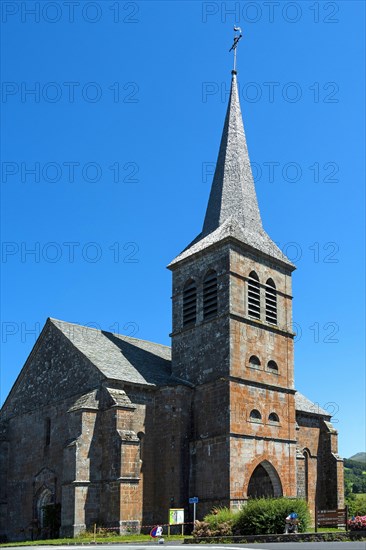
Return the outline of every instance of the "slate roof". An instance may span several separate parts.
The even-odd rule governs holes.
[[[182,382],[171,375],[171,352],[170,347],[147,341],[95,329],[54,319],[48,319],[52,324],[60,330],[73,345],[97,367],[106,378],[150,386],[161,385],[175,385]]]
[[[281,251],[263,229],[248,152],[241,112],[235,71],[233,70],[230,96],[223,130],[219,152],[202,232],[198,236],[184,251],[167,266],[171,267],[182,260],[226,238],[231,237],[249,246],[285,263],[293,269],[296,268]]]
[[[287,258],[262,228],[254,232],[250,227],[243,227],[234,217],[230,217],[214,231],[205,237],[201,234],[179,255],[170,263],[168,267],[174,266],[177,263],[217,243],[230,238],[255,249],[260,251],[269,256],[278,259],[295,270],[295,267]]]
[[[315,404],[298,391],[295,395],[295,407],[297,411],[302,412],[320,415],[330,417],[329,412],[320,407],[316,402]]]
[[[98,410],[99,406],[98,391],[99,390],[95,389],[77,398],[73,405],[69,408],[69,412],[83,409],[87,409]]]
[[[73,405],[69,408],[69,412],[86,409],[91,410],[97,410],[100,408],[101,392],[98,388],[84,394],[77,398]],[[106,398],[109,397],[109,406],[113,405],[128,408],[135,408],[131,401],[123,389],[104,387],[103,390]]]

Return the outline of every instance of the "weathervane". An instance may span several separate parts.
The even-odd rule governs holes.
[[[235,27],[233,29],[235,33],[239,33],[238,34],[234,34],[234,41],[232,46],[229,51],[229,52],[233,50],[234,52],[234,65],[233,69],[236,73],[236,51],[239,40],[242,38],[242,32],[240,27],[233,26]]]

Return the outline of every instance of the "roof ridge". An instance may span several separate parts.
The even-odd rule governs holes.
[[[77,323],[74,323],[60,319],[50,317],[48,318],[52,323],[55,321],[66,325],[80,327],[91,331],[95,331],[101,333],[107,333],[122,339],[127,339],[140,342],[145,342],[149,344],[152,344],[171,349],[171,346],[154,342],[150,340],[146,340],[141,338],[136,338],[134,337],[112,332],[107,330],[95,328],[96,327],[91,327]]]

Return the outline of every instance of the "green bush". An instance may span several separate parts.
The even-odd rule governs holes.
[[[197,538],[206,537],[219,537],[232,536],[233,532],[232,531],[232,523],[226,522],[216,525],[218,527],[212,528],[208,522],[204,521],[196,521],[195,524],[194,529],[192,533],[193,537]]]
[[[234,519],[236,514],[226,507],[214,508],[211,513],[205,516],[203,522],[196,521],[193,533],[193,536],[198,537],[223,536],[228,536],[233,535],[232,530]]]
[[[307,504],[304,500],[298,499],[290,499],[282,497],[283,498],[264,498],[249,500],[247,504],[235,516],[233,527],[234,534],[243,535],[272,534],[283,533],[285,526],[285,518],[292,512],[297,513],[300,522],[298,531],[303,532],[307,530],[310,523],[310,515]]]
[[[232,523],[234,519],[235,513],[226,507],[219,507],[213,509],[211,513],[205,516],[204,521],[208,523],[212,529],[216,529],[223,523]]]

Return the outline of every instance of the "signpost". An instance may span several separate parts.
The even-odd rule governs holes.
[[[169,538],[170,536],[170,529],[171,525],[177,525],[181,524],[182,526],[182,537],[184,533],[184,509],[172,508],[170,509],[169,510],[169,515],[168,534]]]
[[[189,498],[189,504],[193,504],[194,508],[193,509],[193,523],[195,523],[196,519],[196,505],[199,501],[198,497],[193,497]]]
[[[331,526],[341,526],[345,525],[346,531],[348,530],[348,505],[344,509],[326,510],[318,510],[315,506],[315,532],[317,532],[318,526],[324,527]]]

